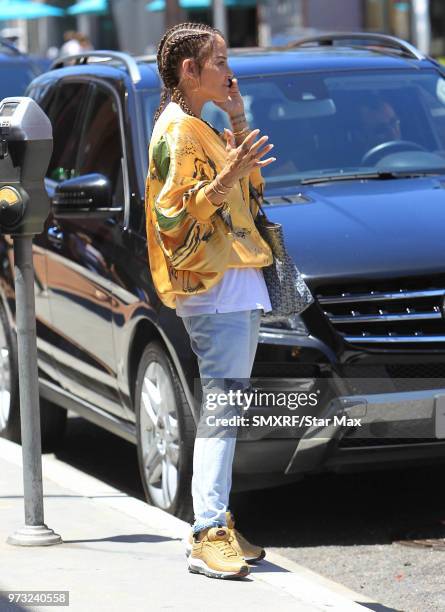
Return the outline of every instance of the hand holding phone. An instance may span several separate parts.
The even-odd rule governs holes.
[[[240,114],[244,113],[244,103],[238,87],[238,81],[235,76],[229,76],[228,79],[228,96],[226,100],[222,101],[218,101],[214,100],[214,103],[220,108],[226,112],[231,116]]]

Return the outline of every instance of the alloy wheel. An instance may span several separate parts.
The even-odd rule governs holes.
[[[150,495],[155,505],[161,508],[169,508],[176,496],[178,485],[179,453],[179,434],[177,408],[174,390],[169,376],[163,365],[156,361],[152,361],[148,365],[144,374],[140,399],[140,436],[144,475]]]

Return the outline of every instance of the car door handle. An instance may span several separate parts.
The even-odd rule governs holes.
[[[48,228],[47,235],[50,242],[55,246],[61,247],[63,242],[63,231],[57,226],[52,226]]]

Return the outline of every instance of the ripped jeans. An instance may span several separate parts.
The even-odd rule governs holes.
[[[249,381],[257,348],[262,309],[235,312],[204,314],[182,318],[190,339],[192,349],[197,357],[203,393],[203,401],[194,447],[192,489],[193,504],[195,519],[192,529],[194,534],[207,527],[225,526],[232,480],[232,466],[236,443],[236,428],[218,428],[208,426],[206,418],[211,412],[203,407],[210,394],[222,393],[229,388],[244,388]],[[211,415],[229,417],[243,413],[238,406],[216,406]],[[226,385],[221,381],[229,381]]]

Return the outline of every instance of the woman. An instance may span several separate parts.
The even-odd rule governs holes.
[[[207,426],[206,397],[229,389],[247,387],[257,346],[261,311],[269,311],[271,307],[261,268],[272,263],[272,252],[257,231],[253,220],[259,208],[249,196],[249,181],[262,197],[263,185],[260,169],[273,162],[274,158],[262,159],[273,147],[266,136],[259,138],[259,130],[250,131],[245,117],[243,100],[227,62],[227,48],[220,31],[202,24],[184,23],[169,29],[158,46],[157,61],[164,88],[149,147],[149,169],[146,187],[146,211],[149,260],[153,279],[158,295],[166,306],[174,308],[183,321],[198,361],[204,402],[194,447],[192,493],[195,518],[190,539],[189,570],[215,577],[244,577],[249,571],[246,561],[261,558],[265,555],[261,547],[250,545],[236,529],[228,507],[237,430]],[[224,137],[200,118],[202,106],[210,100],[229,115],[232,130],[225,130]],[[228,407],[218,402],[211,414],[230,416],[243,412],[240,407]]]

